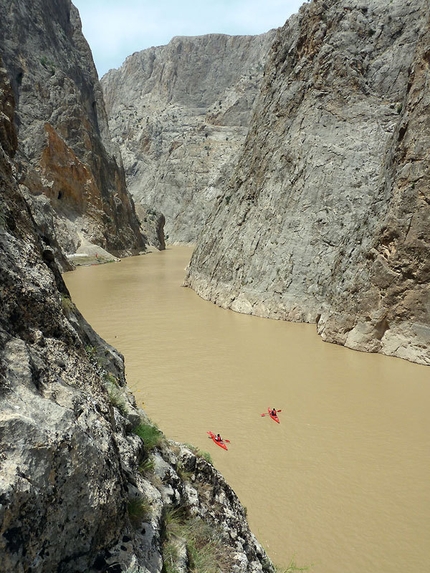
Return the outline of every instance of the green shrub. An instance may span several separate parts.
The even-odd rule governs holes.
[[[210,453],[203,451],[198,451],[197,455],[202,458],[209,463],[213,465],[213,462]]]
[[[213,462],[210,453],[200,450],[196,447],[190,444],[186,443],[185,446],[188,449],[197,457],[205,459],[207,462],[212,464],[213,466]]]
[[[181,508],[169,508],[164,515],[164,539],[162,551],[164,565],[163,572],[168,573],[175,573],[175,563],[178,557],[177,546],[177,538],[183,539],[186,545],[190,571],[194,573],[218,573],[222,571],[229,571],[233,562],[233,555],[232,550],[222,543],[221,529],[210,525],[197,518],[188,518],[185,511]]]
[[[104,374],[103,374],[105,382],[106,382],[114,386],[119,387],[118,381],[117,379],[112,373],[108,372],[104,372]]]
[[[54,75],[55,71],[55,64],[45,56],[42,56],[40,60],[41,65],[51,73],[51,75]]]
[[[146,499],[140,498],[129,500],[127,508],[128,515],[132,524],[136,527],[138,527],[142,521],[150,516],[151,512],[151,508],[149,504]]]
[[[163,435],[161,431],[155,426],[150,424],[141,423],[132,430],[137,435],[144,441],[145,447],[148,451],[160,446],[163,440]]]
[[[122,393],[116,385],[108,381],[106,384],[107,391],[112,405],[118,409],[123,416],[126,416],[128,412],[127,404],[125,399]]]
[[[188,443],[184,443],[185,447],[195,454],[196,456],[198,452],[198,448]]]
[[[61,303],[63,310],[67,317],[72,312],[75,310],[75,306],[70,297],[62,293],[61,298]]]
[[[162,549],[163,564],[162,573],[178,573],[178,569],[175,566],[179,558],[179,554],[177,545],[172,539],[169,543],[165,543]]]
[[[96,355],[97,351],[95,347],[90,345],[86,345],[85,350],[87,354],[90,359],[94,359]]]
[[[139,468],[139,472],[143,475],[149,474],[149,473],[153,472],[155,466],[154,461],[153,459],[148,457],[140,464]]]

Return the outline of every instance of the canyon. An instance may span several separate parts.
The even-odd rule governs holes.
[[[152,423],[127,387],[123,356],[95,333],[74,305],[61,274],[78,262],[106,262],[145,252],[149,244],[163,250],[166,240],[197,244],[184,284],[223,308],[267,318],[314,323],[323,340],[368,352],[375,352],[430,365],[429,226],[429,8],[427,0],[312,0],[279,29],[260,36],[175,38],[168,45],[131,55],[120,70],[113,70],[99,82],[89,46],[83,36],[78,12],[69,0],[24,0],[18,4],[0,0],[0,171],[2,198],[0,213],[0,571],[116,572],[159,573],[174,570],[185,573],[194,567],[190,530],[200,525],[214,565],[236,573],[273,573],[274,566],[249,528],[246,513],[233,490],[200,450],[168,440]]]
[[[203,228],[204,224],[230,175],[246,136],[255,100],[260,87],[266,58],[275,34],[273,30],[259,36],[232,36],[217,34],[194,37],[174,37],[168,45],[150,48],[130,55],[119,69],[109,71],[101,80],[111,134],[122,155],[128,188],[136,204],[147,211],[161,213],[165,216],[165,231],[170,243],[195,243]]]
[[[73,255],[94,255],[105,261],[144,251],[147,244],[126,187],[120,156],[110,142],[102,97],[88,45],[82,35],[79,14],[69,0],[36,0],[11,4],[2,0],[0,4],[1,39],[0,86],[0,170],[2,201],[0,207],[0,543],[1,572],[113,572],[158,573],[169,570],[185,572],[195,566],[196,546],[204,548],[212,567],[222,566],[234,572],[274,572],[273,566],[248,526],[245,511],[234,492],[202,451],[170,441],[152,424],[127,387],[123,356],[100,338],[77,310],[63,281],[62,271],[72,267]]]
[[[323,340],[367,352],[379,352],[428,365],[430,361],[428,178],[426,143],[429,134],[427,45],[429,12],[427,2],[378,1],[318,0],[307,3],[278,30],[252,38],[214,35],[192,38],[174,38],[169,44],[130,55],[118,70],[112,70],[101,80],[111,133],[123,156],[127,183],[137,205],[165,218],[167,241],[197,244],[185,282],[202,297],[235,311],[276,319],[314,323]]]
[[[334,1],[318,0],[305,5],[280,29],[270,51],[264,77],[244,147],[232,175],[198,239],[185,284],[202,296],[225,308],[262,317],[315,323],[322,340],[369,352],[378,352],[430,365],[429,218],[429,88],[428,35],[429,7],[427,2]]]

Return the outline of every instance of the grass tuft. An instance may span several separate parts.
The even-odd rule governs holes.
[[[150,474],[154,471],[155,465],[154,461],[152,458],[148,457],[139,465],[139,470],[140,474],[144,476]]]
[[[61,294],[61,302],[62,308],[66,316],[68,316],[75,310],[75,306],[70,297],[64,294]]]
[[[149,451],[161,445],[164,439],[162,432],[154,425],[141,422],[138,426],[136,426],[133,430],[134,433],[140,437],[143,441],[145,445],[146,450]]]
[[[164,539],[162,553],[165,573],[176,573],[175,564],[178,557],[177,540],[182,539],[186,546],[189,570],[195,573],[217,573],[231,570],[233,562],[233,552],[222,543],[221,529],[210,525],[197,518],[188,518],[183,508],[169,508],[164,515]]]
[[[151,508],[148,502],[143,498],[137,498],[129,501],[127,508],[129,518],[132,524],[136,527],[138,527],[142,521],[150,516],[151,512]]]
[[[213,461],[211,457],[210,453],[203,451],[198,450],[197,456],[202,458],[209,463],[213,465]]]
[[[107,390],[111,404],[118,409],[121,414],[125,417],[128,413],[128,409],[126,401],[121,391],[116,384],[109,380],[105,380]]]

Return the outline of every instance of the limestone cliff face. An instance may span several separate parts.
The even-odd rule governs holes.
[[[274,31],[258,36],[229,36],[216,34],[197,37],[176,37],[166,46],[151,48],[130,56],[119,70],[112,70],[101,79],[112,136],[121,149],[129,189],[136,201],[164,214],[166,221],[166,233],[170,241],[194,242],[230,174],[246,135],[252,108],[260,85],[264,63],[274,35]]]
[[[279,30],[268,60],[264,80],[245,145],[236,169],[212,215],[192,259],[186,283],[204,297],[224,307],[251,314],[287,320],[315,322],[323,339],[361,350],[380,352],[430,364],[429,227],[429,69],[428,46],[429,6],[427,0],[382,2],[378,0],[316,0],[306,5]]]
[[[2,200],[0,208],[0,573],[85,573],[108,572],[161,573],[169,569],[185,573],[192,569],[187,533],[193,527],[210,550],[214,563],[223,563],[226,571],[238,572],[273,573],[273,567],[247,526],[244,510],[234,493],[212,466],[199,453],[161,438],[151,446],[148,439],[139,437],[137,428],[152,426],[125,386],[123,357],[98,337],[73,305],[44,232],[37,225],[25,197],[27,193],[17,179],[19,175],[15,160],[20,140],[16,133],[15,96],[0,60],[0,176]],[[170,530],[168,516],[175,516],[176,530]]]
[[[46,231],[53,241],[57,240],[65,253],[73,253],[88,242],[96,244],[115,254],[126,254],[143,250],[144,244],[132,201],[127,191],[119,153],[111,144],[102,94],[90,50],[83,36],[78,12],[69,0],[24,0],[20,3],[0,0],[0,51],[13,88],[17,107],[18,147],[16,162],[19,173],[19,182],[26,190],[28,201],[37,219],[45,220]]]

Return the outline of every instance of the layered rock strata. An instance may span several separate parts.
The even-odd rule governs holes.
[[[257,36],[230,36],[215,34],[197,37],[176,37],[166,46],[154,47],[129,56],[121,68],[108,72],[101,80],[113,140],[121,149],[128,187],[136,203],[141,203],[164,214],[166,221],[166,236],[170,242],[195,242],[224,184],[229,177],[246,135],[252,108],[259,89],[265,60],[274,35],[273,31]]]
[[[238,572],[273,573],[273,567],[247,526],[244,510],[234,493],[214,468],[199,453],[165,440],[137,406],[126,386],[122,356],[97,336],[80,314],[71,300],[50,245],[33,217],[17,178],[18,171],[14,162],[19,140],[16,132],[15,101],[6,70],[0,67],[0,176],[2,196],[0,213],[0,572],[5,573],[48,573],[86,573],[109,572],[160,573],[168,569],[185,572],[193,569],[188,534],[191,524],[205,533],[202,541],[212,548],[214,563],[224,563],[226,571]],[[155,443],[142,436],[142,427],[159,437]],[[176,515],[177,530],[169,526],[172,516]]]
[[[396,356],[426,364],[430,364],[429,221],[429,107],[429,63],[428,52],[429,6],[427,0],[382,2],[378,0],[316,0],[306,5],[279,30],[268,59],[264,79],[245,145],[234,173],[207,224],[193,256],[186,281],[201,296],[236,311],[285,320],[315,322],[322,339],[342,344],[351,348]]]
[[[144,242],[131,198],[127,191],[119,152],[112,144],[101,90],[89,47],[81,32],[81,24],[78,12],[69,0],[25,0],[19,3],[0,0],[0,51],[14,91],[17,112],[16,119],[19,145],[16,160],[19,182],[23,187],[30,207],[52,242],[57,241],[65,253],[75,253],[85,243],[97,245],[116,255],[136,253],[144,249]]]

